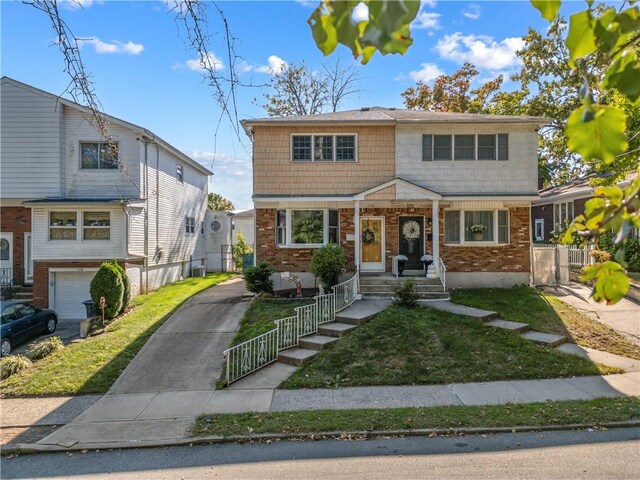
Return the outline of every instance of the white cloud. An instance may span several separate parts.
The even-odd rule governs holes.
[[[139,55],[144,49],[144,45],[130,41],[126,42],[114,41],[110,42],[105,42],[96,37],[88,39],[80,39],[78,42],[80,46],[87,45],[93,46],[94,50],[99,54],[118,54]]]
[[[524,47],[524,41],[518,37],[513,37],[497,42],[491,36],[477,35],[462,35],[459,31],[451,35],[447,35],[438,41],[435,48],[439,55],[443,58],[460,62],[469,62],[481,69],[487,69],[493,71],[509,68],[518,65],[520,61],[515,53]]]
[[[427,83],[435,79],[439,76],[444,74],[436,64],[430,63],[421,63],[421,69],[416,71],[409,71],[409,77],[416,82]]]
[[[422,11],[418,13],[418,14],[413,22],[412,21],[411,27],[415,29],[430,29],[434,30],[440,28],[439,22],[440,14],[433,12],[426,12]]]
[[[269,56],[267,61],[268,65],[259,66],[255,68],[255,71],[259,73],[277,74],[288,67],[287,62],[281,58],[275,55]]]
[[[243,59],[239,57],[236,61],[234,66],[236,70],[237,71],[241,73],[247,73],[253,70],[253,66],[251,65]]]
[[[369,18],[369,9],[367,5],[361,2],[353,10],[351,18],[356,23],[370,19]]]
[[[74,11],[79,10],[85,8],[85,9],[90,7],[94,4],[94,0],[59,0],[58,3],[59,5],[68,10]],[[97,2],[100,3],[102,2]]]
[[[314,8],[318,6],[319,2],[319,0],[295,0],[295,2],[301,5],[301,6]]]
[[[205,67],[210,67],[215,71],[224,70],[225,66],[221,59],[212,53],[208,53],[207,56],[200,59],[189,59],[183,63],[179,62],[175,64],[172,68],[174,70],[182,69],[185,68],[197,72],[201,73],[206,71]]]
[[[424,6],[428,6],[432,8],[436,6],[437,2],[436,0],[420,0],[421,8]]]
[[[473,20],[479,19],[481,15],[481,7],[477,4],[472,3],[467,6],[467,8],[462,11],[463,16]]]

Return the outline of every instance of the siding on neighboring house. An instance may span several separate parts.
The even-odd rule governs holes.
[[[539,219],[544,220],[544,236],[543,240],[547,241],[552,238],[554,229],[554,214],[553,210],[554,208],[553,204],[546,204],[548,205],[534,206],[531,209],[531,219],[532,237],[535,242],[535,221]]]
[[[325,195],[354,194],[394,178],[395,173],[394,164],[395,137],[393,126],[341,126],[304,127],[300,126],[253,126],[253,194],[258,195],[264,194],[279,195]],[[357,135],[357,162],[291,162],[291,137],[294,133],[298,134],[329,133],[353,133]]]
[[[140,146],[135,133],[127,129],[111,123],[109,127],[110,134],[118,144],[119,161],[125,165],[127,170],[126,174],[119,169],[81,169],[81,161],[80,142],[99,142],[103,139],[96,129],[88,122],[85,114],[73,108],[65,106],[64,111],[65,153],[65,182],[66,196],[70,198],[141,198],[139,176]]]
[[[537,133],[533,125],[503,124],[449,124],[409,125],[399,124],[396,128],[396,151],[395,158],[396,176],[442,194],[483,194],[506,193],[535,195],[537,191]],[[482,161],[422,161],[422,134],[498,134],[506,132],[509,136],[509,159],[505,161],[490,160]]]
[[[61,165],[62,117],[63,107],[50,98],[38,94],[2,79],[2,100],[0,107],[0,157],[2,161],[2,171],[0,187],[2,198],[32,199],[46,197],[55,197],[61,195]]]
[[[34,261],[66,259],[82,260],[97,259],[105,260],[114,259],[121,259],[126,257],[125,229],[125,216],[121,207],[71,204],[67,206],[32,207],[33,229],[32,237]],[[76,240],[49,240],[49,215],[50,211],[73,211],[77,212],[110,211],[110,240],[101,241],[95,240],[82,240],[82,230],[81,217],[78,212],[77,220],[79,225],[77,231]]]

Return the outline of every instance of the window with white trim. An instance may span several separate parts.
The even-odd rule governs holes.
[[[535,241],[543,241],[544,239],[544,219],[535,219],[534,236]]]
[[[297,246],[312,245],[317,246],[329,243],[338,243],[339,237],[339,211],[326,209],[289,209],[285,210],[280,210],[276,212],[275,240],[277,245],[286,246]]]
[[[188,234],[194,234],[195,232],[195,218],[193,217],[186,216],[185,219],[185,233]]]
[[[468,134],[442,135],[424,134],[422,137],[422,161],[449,161],[454,160],[461,161],[492,160],[507,161],[509,156],[508,151],[508,134]]]
[[[118,169],[118,142],[113,142],[111,147],[107,142],[80,142],[81,169],[85,170],[98,169]]]
[[[291,135],[291,161],[296,162],[355,162],[357,159],[357,143],[355,134],[340,135],[336,134],[320,134],[316,135]]]
[[[49,240],[71,240],[75,241],[77,238],[77,212],[69,211],[55,212],[49,212]]]
[[[573,201],[554,203],[554,231],[560,231],[566,228],[571,221],[573,220],[574,216],[574,208]]]
[[[183,183],[184,181],[184,172],[183,165],[179,164],[177,164],[176,167],[176,177],[179,182]]]
[[[110,212],[83,212],[83,240],[110,240]]]
[[[445,210],[444,217],[444,235],[446,244],[457,244],[461,245],[482,244],[509,244],[509,211],[505,209],[497,209],[495,210]]]

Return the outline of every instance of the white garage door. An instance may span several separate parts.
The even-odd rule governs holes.
[[[86,318],[86,310],[82,302],[90,299],[90,284],[95,272],[55,272],[55,284],[54,305],[51,307],[57,312],[59,319],[82,319]]]

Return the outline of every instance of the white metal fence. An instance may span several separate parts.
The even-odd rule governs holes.
[[[299,338],[318,332],[318,326],[335,320],[335,314],[351,305],[357,298],[359,286],[359,278],[357,273],[347,280],[333,287],[332,293],[314,297],[314,303],[296,308],[296,315],[275,321],[275,328],[267,332],[224,351],[224,356],[226,364],[226,381],[227,385],[277,360],[278,352],[298,345]]]

